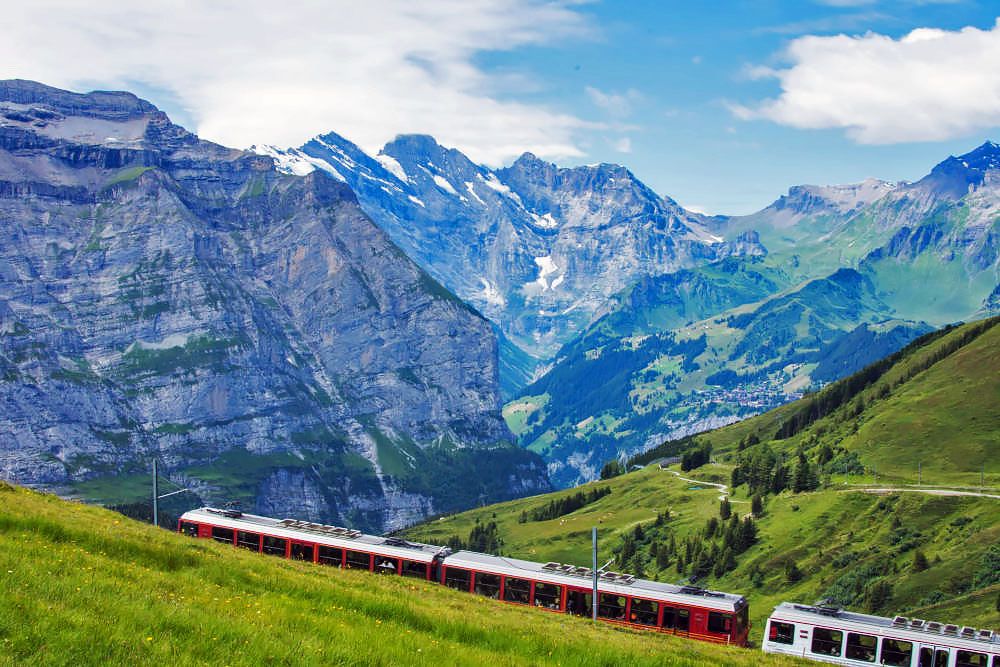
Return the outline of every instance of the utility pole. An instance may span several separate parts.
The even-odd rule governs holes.
[[[922,461],[918,461],[918,485],[922,485]]]
[[[159,497],[158,488],[158,478],[157,461],[154,457],[153,462],[153,492],[152,496],[153,504],[153,524],[158,527],[158,501]]]
[[[595,525],[592,529],[592,618],[595,626],[597,622],[598,612],[598,578],[597,535],[597,529]]]

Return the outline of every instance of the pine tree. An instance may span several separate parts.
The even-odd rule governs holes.
[[[762,515],[763,509],[763,500],[761,495],[757,494],[752,497],[751,504],[751,512],[753,516],[757,517]]]
[[[719,527],[719,520],[715,517],[711,517],[706,524],[705,530],[705,534],[706,538],[710,539],[714,537],[718,531]]]
[[[802,579],[802,572],[794,561],[788,561],[785,566],[784,571],[785,578],[788,583],[796,583]]]
[[[921,572],[925,570],[930,566],[924,553],[918,549],[914,553],[912,568],[914,572]]]
[[[884,579],[882,579],[873,583],[867,588],[865,596],[865,604],[870,611],[877,612],[882,610],[888,606],[892,598],[893,590],[891,583]]]
[[[722,499],[720,503],[719,513],[722,520],[728,520],[732,513],[731,505],[728,496]]]
[[[812,490],[818,487],[818,480],[804,453],[800,452],[798,456],[798,461],[795,470],[793,481],[793,491],[797,493]]]
[[[740,552],[744,551],[752,546],[757,540],[757,529],[755,523],[751,517],[746,517],[741,524],[740,539],[739,543],[740,547]]]
[[[780,462],[775,468],[771,479],[770,490],[773,494],[779,494],[788,487],[788,474],[787,469]]]
[[[672,552],[668,544],[661,544],[655,555],[655,560],[657,569],[662,570],[666,569],[669,566]]]

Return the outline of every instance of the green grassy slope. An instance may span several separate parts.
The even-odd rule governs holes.
[[[848,480],[834,474],[834,481],[875,481],[871,475],[877,471],[879,483],[918,483],[918,463],[922,483],[980,486],[981,477],[987,487],[1000,487],[1000,317],[965,325],[921,339],[887,360],[895,362],[877,372],[873,368],[831,385],[816,394],[742,422],[699,436],[699,440],[711,442],[717,459],[734,460],[741,442],[750,436],[779,451],[793,452],[801,448],[817,454],[825,445],[837,456],[855,452],[869,475]],[[807,421],[820,402],[839,395],[842,404],[787,438],[775,439],[784,424],[797,420]]]
[[[110,511],[68,502],[4,484],[0,486],[0,665],[64,664],[85,665],[128,664],[291,664],[408,665],[424,664],[705,665],[799,664],[766,657],[755,651],[713,646],[671,637],[628,631],[461,594],[430,583],[278,560],[207,541],[197,541],[128,520]]]
[[[810,492],[764,493],[757,543],[735,557],[735,566],[725,573],[706,575],[701,584],[747,595],[758,633],[772,606],[781,600],[810,601],[834,596],[853,609],[887,614],[902,613],[1000,629],[1000,500],[988,497],[931,495],[914,491],[920,461],[923,484],[979,489],[981,469],[985,492],[1000,495],[1000,318],[965,325],[922,339],[879,366],[806,398],[752,419],[661,448],[658,455],[678,454],[683,448],[712,443],[715,462],[682,475],[693,479],[729,485],[735,464],[769,451],[793,473],[800,450],[819,478],[820,488]],[[453,534],[464,538],[476,523],[496,522],[505,554],[542,560],[550,559],[585,564],[589,561],[589,528],[595,524],[600,529],[602,561],[614,555],[640,524],[646,536],[637,556],[618,566],[628,570],[640,566],[648,578],[679,582],[692,574],[690,564],[678,571],[676,556],[661,564],[646,548],[665,543],[671,533],[678,544],[704,534],[707,519],[718,514],[720,489],[688,481],[655,465],[593,485],[610,487],[611,494],[571,513],[545,522],[520,521],[521,515],[578,492],[569,490],[481,508],[411,528],[406,534],[419,539],[445,541]],[[732,510],[740,517],[750,512],[752,500],[746,483],[732,489]],[[797,421],[803,426],[790,437],[774,439],[783,425]],[[665,529],[655,526],[656,516],[669,508],[672,516]],[[878,487],[899,488],[892,493],[871,493],[877,471]],[[926,565],[914,566],[918,550],[926,559]],[[826,415],[818,406],[835,404]],[[747,445],[750,435],[760,442]]]

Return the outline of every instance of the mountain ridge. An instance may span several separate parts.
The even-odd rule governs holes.
[[[323,172],[294,176],[277,172],[269,158],[199,140],[151,105],[128,93],[76,94],[29,82],[0,83],[0,207],[9,235],[0,248],[0,399],[7,417],[0,425],[3,478],[70,491],[106,476],[140,476],[152,459],[206,500],[236,500],[274,512],[381,529],[488,498],[544,490],[549,486],[538,459],[514,446],[498,411],[496,341],[488,321],[433,280],[363,214],[351,189]],[[476,465],[495,464],[501,475],[475,477]]]

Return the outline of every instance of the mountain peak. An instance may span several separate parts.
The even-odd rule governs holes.
[[[399,134],[392,141],[388,142],[381,151],[386,154],[396,156],[400,154],[437,154],[443,152],[447,149],[440,145],[433,136],[425,134]]]
[[[916,183],[915,187],[931,190],[934,194],[950,198],[960,198],[969,192],[970,188],[976,188],[984,182],[987,172],[1000,170],[1000,145],[992,141],[988,141],[969,152],[959,156],[951,156],[934,167],[928,175]]]
[[[77,93],[56,88],[30,80],[14,79],[0,81],[0,102],[6,102],[22,105],[44,105],[67,115],[71,115],[121,119],[159,112],[154,105],[129,92],[117,91],[94,91],[87,93]]]

